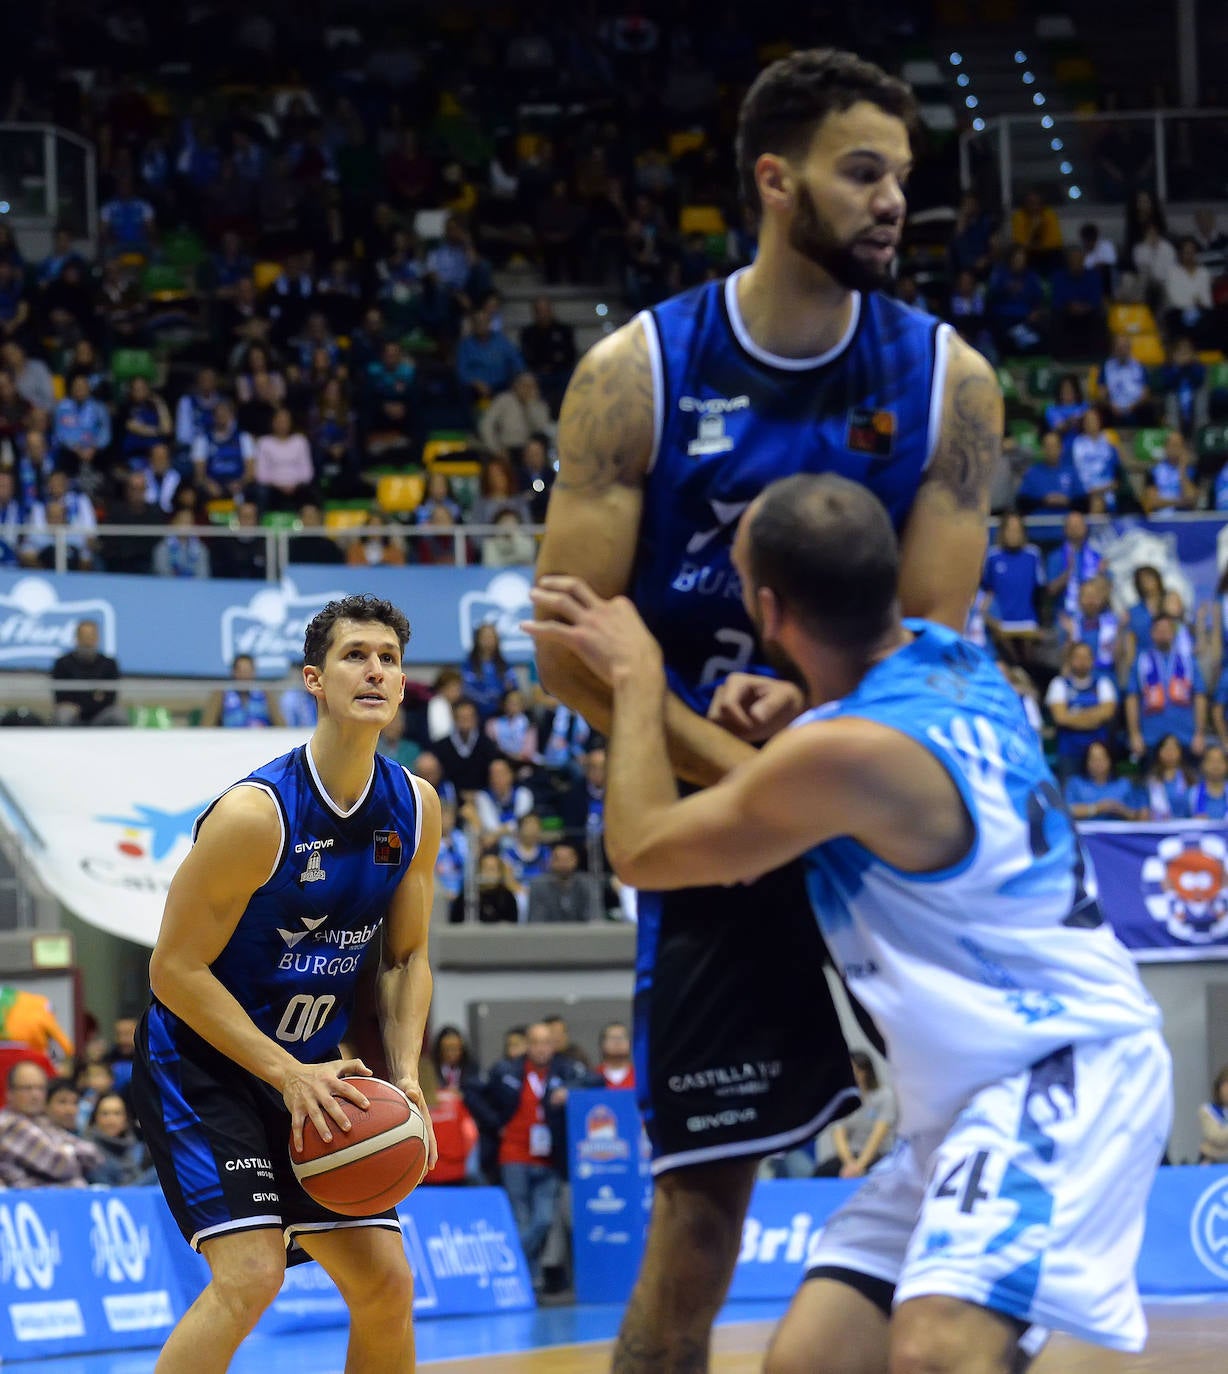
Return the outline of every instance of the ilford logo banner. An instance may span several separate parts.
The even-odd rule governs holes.
[[[1153,919],[1163,925],[1173,938],[1192,944],[1212,944],[1228,934],[1228,847],[1222,837],[1212,834],[1189,834],[1167,836],[1160,840],[1153,855],[1144,861],[1141,872],[1146,907]]]

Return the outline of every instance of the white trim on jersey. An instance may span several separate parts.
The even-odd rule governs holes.
[[[852,305],[848,327],[840,340],[830,349],[821,355],[802,358],[783,357],[766,350],[756,343],[749,333],[741,316],[737,298],[737,281],[748,268],[741,268],[726,279],[724,290],[727,313],[735,336],[740,346],[755,359],[777,369],[799,372],[826,365],[841,355],[850,345],[856,332],[862,307],[861,292],[851,292]]]
[[[653,416],[654,437],[646,471],[651,474],[657,460],[663,436],[665,393],[664,370],[661,343],[655,317],[647,310],[642,310],[636,317],[641,323],[648,351],[653,388]]]
[[[767,1137],[735,1142],[726,1145],[705,1147],[662,1156],[651,1161],[651,1172],[654,1177],[674,1169],[753,1154],[772,1154],[800,1143],[816,1135],[830,1123],[838,1109],[846,1102],[858,1102],[860,1098],[856,1088],[846,1088],[838,1094],[809,1122],[799,1127]]]
[[[339,818],[347,819],[355,815],[367,799],[375,778],[376,764],[373,757],[370,775],[361,793],[353,805],[347,810],[342,810],[331,797],[323,783],[311,751],[310,740],[304,747],[307,765],[321,797],[329,807]]]
[[[271,881],[284,859],[287,850],[288,836],[283,808],[274,789],[266,783],[256,780],[242,780],[233,787],[251,787],[265,792],[273,802],[277,816],[281,835],[277,856],[265,883]]]
[[[406,766],[402,765],[408,779],[415,798],[415,807],[416,825],[414,841],[414,855],[416,855],[420,842],[422,830],[422,796],[419,784],[419,779]]]
[[[400,1234],[402,1230],[399,1220],[385,1217],[347,1219],[339,1217],[336,1221],[294,1224],[283,1228],[284,1243],[288,1249],[299,1234],[365,1227],[375,1227],[394,1231]]]
[[[190,1240],[191,1248],[199,1252],[200,1243],[222,1233],[242,1230],[272,1228],[283,1229],[283,1219],[280,1215],[268,1214],[232,1220],[205,1228],[195,1233]]]
[[[926,460],[923,471],[928,468],[936,452],[941,433],[942,413],[950,342],[953,332],[950,325],[943,323],[938,326],[935,336],[935,348],[934,369],[931,390]]]

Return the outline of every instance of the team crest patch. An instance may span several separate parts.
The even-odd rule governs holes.
[[[849,411],[847,419],[846,442],[850,451],[867,454],[879,458],[889,458],[893,453],[896,430],[896,417],[894,412],[864,408],[854,408]]]
[[[395,830],[377,830],[373,832],[374,852],[374,861],[376,865],[399,866],[403,862],[403,847],[399,832]]]
[[[1172,937],[1194,945],[1213,943],[1228,933],[1228,872],[1226,868],[1228,849],[1222,839],[1215,835],[1189,834],[1181,836],[1169,836],[1160,841],[1156,853],[1145,860],[1142,869],[1143,893],[1147,908],[1153,919],[1165,926]]]

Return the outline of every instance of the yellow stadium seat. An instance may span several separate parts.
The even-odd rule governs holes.
[[[257,292],[262,292],[268,289],[281,274],[283,269],[281,263],[265,260],[256,262],[253,269],[253,279]]]
[[[1055,64],[1055,77],[1060,84],[1081,84],[1095,80],[1095,70],[1091,62],[1084,57],[1071,56],[1058,59]]]
[[[1102,435],[1105,440],[1116,447],[1120,450],[1121,446],[1121,440],[1119,432],[1114,428],[1107,428],[1102,431]]]
[[[704,147],[706,139],[702,130],[682,130],[670,133],[667,145],[670,160],[676,160],[688,152]]]
[[[1094,365],[1089,368],[1086,380],[1085,389],[1086,396],[1090,399],[1096,397],[1099,391],[1100,383],[1100,369],[1099,365]]]
[[[726,224],[722,213],[718,207],[706,205],[692,205],[681,208],[679,230],[683,235],[696,234],[723,234],[726,230]]]
[[[1202,350],[1197,353],[1198,361],[1206,366],[1213,366],[1223,362],[1225,359],[1225,355],[1221,350]]]
[[[1132,356],[1138,361],[1149,367],[1162,365],[1166,360],[1165,351],[1158,333],[1151,332],[1132,335],[1131,346]]]
[[[469,441],[463,439],[428,439],[424,447],[423,458],[425,464],[429,470],[441,458],[454,453],[467,451],[470,447]]]
[[[425,490],[425,478],[420,474],[393,474],[380,475],[377,480],[377,502],[381,510],[390,514],[408,513],[414,510],[421,504]]]
[[[526,161],[532,159],[540,152],[543,142],[541,135],[531,132],[521,132],[516,139],[516,152],[519,161]]]
[[[1144,304],[1114,304],[1109,307],[1108,321],[1110,330],[1113,334],[1124,333],[1134,335],[1157,332],[1156,322],[1151,310]]]
[[[52,375],[52,385],[53,399],[58,402],[64,399],[66,395],[66,382],[65,378],[62,374],[56,373]]]
[[[324,523],[326,528],[333,529],[352,529],[362,527],[370,523],[369,511],[359,509],[342,509],[327,509],[324,514]]]
[[[428,471],[433,472],[440,472],[451,478],[480,477],[482,470],[482,463],[477,459],[450,454],[441,454],[428,463]]]
[[[236,504],[234,500],[227,498],[211,500],[206,503],[206,512],[210,523],[224,525],[230,523],[236,514]]]

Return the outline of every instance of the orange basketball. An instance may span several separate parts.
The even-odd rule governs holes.
[[[291,1139],[290,1154],[293,1171],[301,1186],[316,1202],[339,1214],[357,1217],[373,1216],[399,1204],[418,1184],[425,1175],[428,1149],[424,1118],[399,1089],[378,1078],[355,1077],[347,1080],[356,1084],[371,1103],[365,1112],[348,1100],[338,1098],[351,1122],[351,1130],[343,1131],[333,1123],[333,1140],[324,1143],[312,1121],[304,1122],[302,1151],[296,1151]]]

